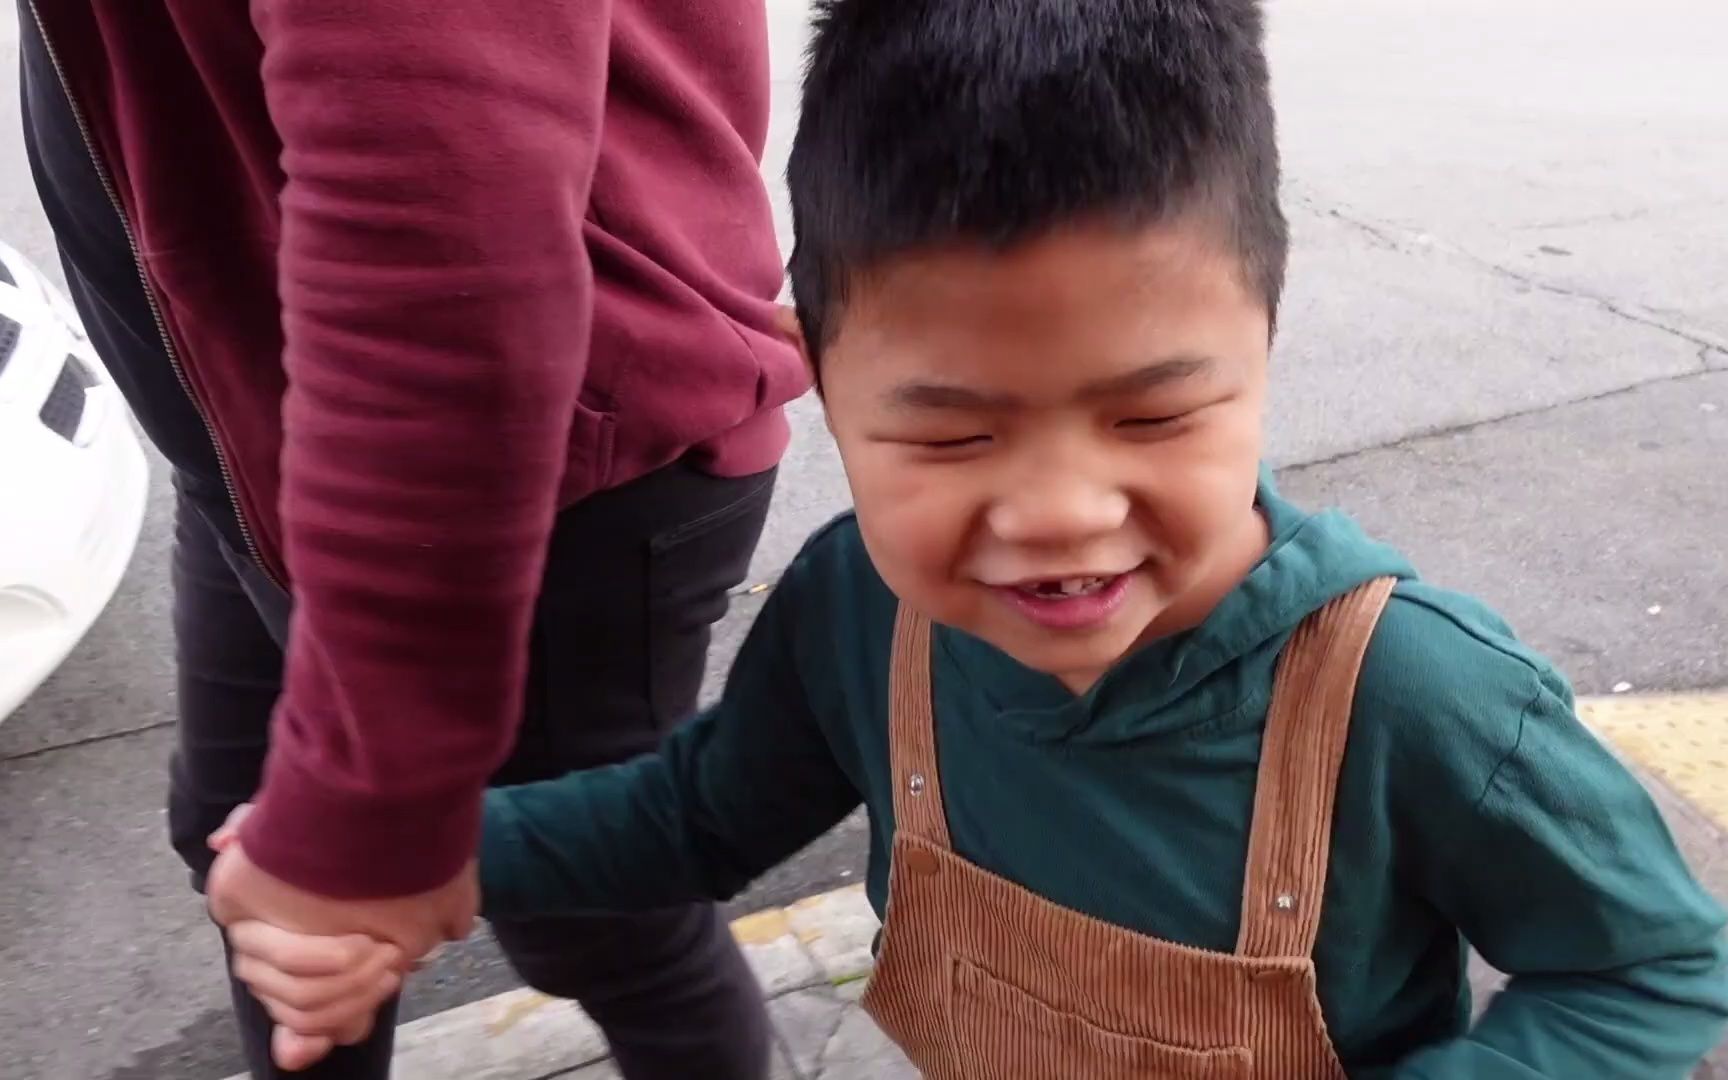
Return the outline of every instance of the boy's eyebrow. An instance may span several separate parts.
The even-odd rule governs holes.
[[[1081,400],[1093,400],[1132,395],[1204,373],[1214,365],[1210,358],[1196,355],[1180,354],[1152,362],[1132,371],[1087,384],[1076,395]],[[1016,395],[949,384],[928,382],[907,382],[895,386],[888,393],[890,403],[898,408],[952,410],[985,410],[1014,408],[1023,401]]]
[[[1178,354],[1152,362],[1132,371],[1089,384],[1081,389],[1078,397],[1092,400],[1122,396],[1130,396],[1205,373],[1214,365],[1211,358],[1194,354]]]
[[[965,410],[986,410],[1011,408],[1021,403],[1021,399],[1012,394],[985,391],[949,384],[925,382],[906,382],[893,387],[888,394],[890,404],[898,408],[912,409]]]

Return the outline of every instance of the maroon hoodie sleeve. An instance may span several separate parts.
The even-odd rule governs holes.
[[[283,144],[279,275],[288,371],[281,496],[285,555],[296,594],[284,685],[258,805],[242,832],[249,855],[268,872],[310,891],[343,899],[411,894],[448,881],[475,852],[482,785],[509,749],[522,706],[528,632],[590,335],[592,276],[581,238],[606,86],[608,0],[254,0],[268,107]]]

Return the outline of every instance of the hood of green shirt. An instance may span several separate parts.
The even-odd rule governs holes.
[[[1353,520],[1336,510],[1310,514],[1279,497],[1269,469],[1263,469],[1257,499],[1273,538],[1261,560],[1198,628],[1147,644],[1120,660],[1087,694],[1077,697],[1056,679],[1030,669],[976,638],[944,627],[938,634],[938,647],[999,708],[1004,729],[1041,742],[1110,743],[1197,734],[1238,718],[1258,723],[1263,716],[1278,650],[1302,621],[1331,600],[1381,576],[1415,577],[1412,567],[1395,549],[1369,538]]]

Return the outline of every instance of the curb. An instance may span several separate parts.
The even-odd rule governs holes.
[[[608,1060],[608,1049],[598,1029],[574,1003],[523,988],[460,1006],[400,1026],[392,1071],[401,1080],[550,1080]],[[872,968],[871,947],[879,924],[859,884],[739,918],[731,929],[769,1001],[809,988],[842,986],[863,979]],[[245,1073],[227,1080],[248,1080]]]
[[[1624,693],[1578,699],[1577,710],[1581,719],[1620,753],[1648,773],[1658,777],[1680,796],[1688,811],[1719,835],[1728,831],[1728,691],[1702,691],[1685,693],[1655,694]]]

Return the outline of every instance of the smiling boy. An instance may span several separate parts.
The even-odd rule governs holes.
[[[1087,220],[998,249],[958,244],[905,254],[871,270],[846,303],[843,330],[817,348],[830,427],[839,446],[856,504],[855,527],[887,588],[940,624],[960,628],[1082,695],[1134,646],[1197,626],[1267,551],[1268,526],[1255,504],[1267,378],[1268,300],[1243,283],[1240,260],[1217,250],[1198,218],[1135,230]],[[1265,242],[1282,244],[1281,222]]]
[[[1421,582],[1403,558],[1336,513],[1309,515],[1281,499],[1261,465],[1269,351],[1287,250],[1259,9],[1245,0],[922,0],[890,5],[842,1],[821,5],[790,174],[798,246],[791,263],[799,337],[819,383],[857,508],[812,537],[762,611],[716,706],[648,758],[490,795],[480,869],[488,911],[521,914],[729,897],[864,803],[872,820],[868,894],[885,926],[866,1006],[928,1076],[940,1078],[1682,1078],[1715,1041],[1728,1014],[1721,911],[1690,875],[1641,785],[1577,722],[1566,681],[1479,604]],[[1470,944],[1513,978],[1474,1024],[1464,966]],[[286,963],[291,946],[271,937],[248,963]]]

